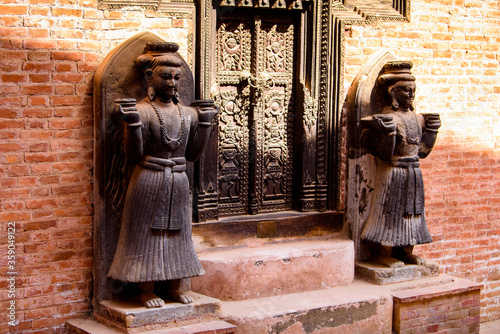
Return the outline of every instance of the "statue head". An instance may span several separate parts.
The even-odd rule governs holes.
[[[165,101],[173,100],[178,103],[178,86],[181,73],[182,60],[175,54],[179,48],[178,44],[169,42],[146,43],[145,53],[138,57],[136,61],[137,66],[142,69],[145,75],[148,86],[148,98],[152,101],[157,97]]]
[[[413,110],[413,103],[416,85],[415,84],[415,77],[411,74],[412,62],[408,61],[391,61],[384,65],[377,79],[377,84],[378,84],[386,88],[386,105],[391,105],[392,109],[396,110],[400,108],[406,110]]]

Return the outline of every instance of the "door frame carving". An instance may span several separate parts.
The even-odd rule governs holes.
[[[301,211],[323,211],[334,208],[336,200],[328,198],[328,189],[336,186],[338,180],[329,180],[327,171],[330,163],[328,155],[328,144],[335,140],[332,136],[331,125],[336,122],[326,110],[329,97],[329,85],[327,75],[321,76],[321,59],[326,57],[329,51],[322,38],[322,34],[330,25],[323,19],[329,15],[328,1],[320,2],[283,1],[277,0],[272,3],[262,0],[253,7],[274,8],[280,3],[288,4],[285,10],[299,12],[300,27],[296,27],[298,36],[295,55],[298,73],[294,79],[297,83],[295,89],[297,114],[302,120],[301,129],[294,135],[306,139],[302,142],[298,141],[294,145],[301,153],[299,158],[295,158],[294,167],[298,167],[294,180],[301,185],[292,190],[298,194],[293,206]],[[212,1],[201,0],[199,4],[198,46],[199,56],[197,79],[198,87],[197,95],[201,98],[212,98],[212,86],[217,76],[214,72],[215,54],[215,36],[217,16],[225,5],[234,6],[244,6],[253,5],[250,0],[237,2],[222,0],[223,6],[214,7]],[[197,206],[198,212],[198,220],[201,222],[218,218],[217,199],[217,174],[212,166],[218,166],[213,155],[205,154],[200,160]],[[206,152],[217,152],[217,138],[215,138]],[[324,86],[323,91],[318,88]]]

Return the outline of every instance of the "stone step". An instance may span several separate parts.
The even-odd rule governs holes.
[[[242,300],[330,288],[351,283],[354,278],[354,246],[352,240],[338,239],[316,239],[288,242],[272,243],[247,247],[201,252],[198,255],[207,274],[192,279],[192,290],[201,294],[228,301]]]
[[[392,297],[388,288],[380,288],[364,281],[355,281],[349,285],[327,289],[277,296],[238,301],[223,301],[220,316],[226,321],[236,324],[238,334],[291,333],[295,334],[378,333],[392,333]]]
[[[212,321],[199,323],[177,327],[148,330],[136,333],[145,334],[231,334],[236,332],[236,326],[221,320]],[[123,334],[124,332],[118,330],[107,326],[93,319],[73,319],[66,322],[67,334]]]

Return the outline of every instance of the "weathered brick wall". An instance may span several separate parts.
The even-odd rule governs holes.
[[[386,48],[401,60],[413,60],[417,87],[415,106],[417,112],[437,112],[441,114],[443,125],[439,133],[437,145],[428,158],[422,161],[426,194],[426,212],[428,224],[434,239],[433,244],[416,247],[415,252],[439,263],[442,272],[470,279],[485,285],[481,297],[482,321],[500,318],[500,73],[499,61],[500,33],[500,1],[458,0],[412,0],[411,22],[377,22],[367,26],[352,26],[347,32],[345,91],[361,67],[373,53]]]
[[[5,279],[8,222],[16,222],[16,303],[18,326],[11,329],[26,333],[53,333],[59,331],[66,319],[80,317],[89,312],[92,293],[92,199],[91,195],[93,128],[92,103],[92,77],[97,66],[113,47],[139,31],[150,30],[167,39],[175,39],[181,42],[181,52],[187,57],[192,22],[184,17],[174,17],[149,11],[98,10],[97,0],[4,0],[0,6],[0,206],[0,262],[2,270],[0,309],[5,310],[9,306],[8,283]],[[498,71],[499,19],[498,1],[434,1],[412,0],[411,23],[376,23],[367,27],[353,26],[347,38],[346,61],[346,89],[364,61],[374,52],[386,47],[400,58],[414,60],[418,86],[417,111],[440,112],[444,123],[436,149],[424,163],[429,223],[435,242],[429,246],[419,247],[416,251],[439,262],[444,272],[472,279],[484,285],[482,307],[483,320],[500,317],[499,204],[500,193],[499,132],[498,120],[500,88]],[[0,311],[0,333],[9,331],[7,312]]]
[[[399,334],[422,333],[448,333],[448,330],[454,329],[462,333],[479,334],[480,324],[480,284],[470,285],[470,281],[461,282],[456,280],[455,282],[447,283],[441,285],[397,291],[393,293],[394,297],[393,318],[393,332]]]
[[[168,17],[150,10],[137,11],[99,10],[95,0],[4,0],[0,7],[0,217],[1,226],[0,262],[2,270],[0,306],[0,332],[53,333],[60,331],[66,319],[80,317],[89,312],[92,293],[93,240],[92,235],[92,166],[93,144],[92,81],[96,68],[107,54],[119,43],[143,30],[149,30],[168,40],[177,40],[181,45],[181,53],[187,58],[192,22],[186,17]],[[11,299],[8,294],[10,285],[4,272],[7,265],[7,233],[9,221],[15,223],[16,308],[15,318],[20,323],[14,327],[8,326],[7,308]]]

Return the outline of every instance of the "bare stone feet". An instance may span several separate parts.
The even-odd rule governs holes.
[[[413,254],[412,254],[414,247],[415,246],[406,246],[404,247],[403,248],[403,256],[402,260],[407,263],[419,265],[423,265],[427,263],[425,259],[420,257]]]
[[[419,265],[423,265],[427,262],[426,261],[424,258],[417,256],[413,254],[405,254],[403,260],[407,263]]]
[[[194,299],[189,295],[185,292],[183,292],[179,290],[171,290],[169,294],[170,294],[170,296],[173,300],[184,304],[188,304],[193,303]]]
[[[391,268],[397,268],[404,267],[404,262],[397,259],[392,256],[392,247],[388,246],[381,245],[379,252],[379,255],[377,261],[381,264],[387,266]]]
[[[148,293],[141,293],[140,298],[143,305],[148,308],[159,308],[165,305],[165,304],[164,300],[154,294],[155,293],[150,292]]]
[[[405,264],[404,262],[392,257],[388,256],[381,256],[378,258],[378,262],[382,264],[391,268],[400,268],[405,266]]]
[[[154,294],[154,282],[146,282],[142,283],[139,283],[140,295],[140,299],[143,305],[148,308],[159,308],[165,305],[165,303],[163,299]]]

